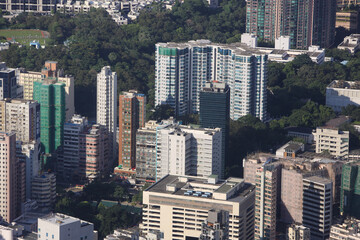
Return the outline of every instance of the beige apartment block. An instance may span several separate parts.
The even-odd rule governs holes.
[[[256,184],[260,182],[256,182],[257,170],[267,163],[267,165],[280,165],[281,169],[280,177],[281,181],[277,185],[282,191],[277,195],[281,198],[281,202],[278,204],[280,215],[279,215],[281,222],[290,224],[294,222],[301,223],[303,220],[303,179],[313,176],[327,177],[332,181],[333,189],[333,203],[336,204],[340,202],[340,191],[342,167],[343,162],[329,159],[305,158],[298,157],[294,158],[279,158],[275,155],[264,153],[258,153],[247,157],[244,161],[244,181]]]
[[[254,186],[248,183],[245,183],[243,179],[233,178],[229,178],[226,180],[218,180],[217,176],[213,175],[207,178],[202,177],[182,176],[167,175],[156,183],[143,192],[143,221],[140,227],[145,234],[154,231],[161,231],[164,235],[164,239],[180,240],[191,239],[199,239],[201,233],[202,225],[208,217],[208,212],[212,210],[225,211],[229,213],[229,240],[239,239],[246,240],[254,239],[254,209],[255,195]]]
[[[323,151],[327,151],[332,155],[337,156],[335,157],[347,158],[349,153],[349,131],[341,131],[337,128],[317,127],[315,134],[314,132],[314,137],[316,145],[316,153],[322,153]]]
[[[19,190],[18,186],[20,186],[18,181],[21,177],[17,171],[19,167],[18,162],[16,156],[16,138],[15,133],[10,133],[0,132],[0,153],[1,157],[0,162],[0,167],[2,170],[0,176],[1,185],[2,185],[0,192],[0,217],[9,223],[13,220],[19,215],[21,200],[21,193]]]
[[[11,132],[15,132],[16,134],[17,141],[20,141],[28,143],[33,141],[38,142],[40,135],[40,105],[35,101],[19,99],[6,99],[0,101],[0,131]]]
[[[57,68],[57,62],[51,61],[46,61],[45,66],[41,72],[34,72],[28,71],[20,72],[19,77],[19,85],[23,87],[23,98],[27,100],[33,100],[33,88],[34,82],[41,82],[45,79],[56,79],[57,82],[64,83],[66,108],[66,121],[70,121],[72,117],[75,113],[74,96],[74,80],[73,76],[68,76],[63,74],[62,70]]]
[[[265,164],[260,168],[258,168],[256,172],[255,209],[255,240],[270,239],[275,239],[277,218],[276,219],[278,202],[277,200],[278,192],[280,191],[279,186],[281,174],[281,166],[274,164]]]

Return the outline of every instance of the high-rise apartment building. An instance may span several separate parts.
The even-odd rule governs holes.
[[[16,99],[6,99],[4,100],[0,100],[0,131],[9,132],[15,132],[17,140],[24,142],[29,143],[33,141],[40,141],[40,106],[38,102],[30,100]]]
[[[263,164],[265,165],[258,169],[256,173],[255,206],[255,240],[268,239],[275,239],[276,229],[276,220],[278,199],[277,199],[279,188],[278,188],[280,181],[280,175],[281,169],[279,165],[267,164]]]
[[[52,153],[59,147],[63,144],[63,134],[65,118],[65,94],[64,83],[58,83],[55,81],[47,79],[40,82],[34,82],[34,94],[33,98],[40,104],[40,128],[41,126],[40,135],[41,143],[42,147],[42,151],[47,154]]]
[[[17,173],[20,168],[18,159],[16,157],[16,133],[10,133],[0,132],[0,153],[2,158],[0,162],[0,166],[2,170],[0,176],[2,187],[0,193],[0,215],[6,222],[11,223],[13,219],[20,215],[21,207],[22,194],[19,190],[21,189],[20,184],[22,177],[24,177]]]
[[[222,164],[221,169],[224,173],[224,167],[226,156],[229,135],[230,115],[230,90],[225,83],[219,83],[215,81],[213,82],[208,82],[200,93],[200,126],[204,128],[221,128],[222,134]]]
[[[39,147],[40,147],[39,142],[34,141],[29,143],[25,143],[20,141],[16,141],[16,156],[19,161],[22,162],[25,168],[24,170],[25,194],[26,199],[31,199],[31,195],[33,178],[39,175],[40,166]]]
[[[46,80],[50,80],[56,83],[56,82],[60,83],[64,83],[65,95],[65,100],[66,108],[65,106],[66,121],[70,121],[70,120],[75,113],[74,98],[74,77],[63,74],[63,70],[58,68],[58,63],[55,61],[46,61],[44,66],[41,72],[20,71],[19,76],[19,85],[23,87],[23,98],[27,100],[37,100],[34,97],[34,82],[42,82]]]
[[[155,63],[155,105],[168,104],[174,109],[177,116],[181,116],[191,113],[198,113],[200,109],[200,93],[205,86],[206,82],[213,80],[227,84],[230,89],[230,115],[231,119],[235,120],[250,113],[262,120],[266,120],[266,115],[267,97],[266,93],[267,79],[267,61],[268,55],[248,46],[245,44],[216,44],[206,40],[198,40],[185,43],[160,43],[156,44]]]
[[[147,189],[143,193],[143,202],[145,207],[143,209],[143,220],[141,225],[141,229],[145,234],[154,231],[159,231],[163,233],[163,238],[176,240],[189,239],[199,239],[202,233],[202,224],[212,216],[213,210],[228,212],[228,237],[226,238],[231,240],[238,239],[249,240],[254,238],[254,197],[255,193],[253,185],[245,183],[243,179],[229,178],[226,180],[218,180],[216,175],[206,178],[200,177],[180,176],[168,175]],[[218,222],[221,227],[221,221]]]
[[[150,121],[145,124],[145,127],[138,129],[136,133],[136,177],[140,179],[155,181],[156,179],[156,160],[157,156],[156,147],[156,135],[158,124],[154,121]]]
[[[157,174],[156,179],[158,180],[168,174],[176,175],[208,176],[214,174],[222,177],[221,165],[221,129],[219,128],[212,129],[208,128],[193,128],[189,126],[176,125],[168,125],[157,130],[157,138],[156,142],[157,146],[157,160],[156,164]]]
[[[329,179],[316,176],[314,176],[303,179],[303,220],[302,224],[306,227],[310,228],[311,239],[318,240],[323,240],[328,239],[330,233],[330,229],[332,222],[332,183]]]
[[[11,69],[7,68],[5,63],[3,62],[1,63],[0,64],[0,100],[2,100],[6,98],[16,98],[17,96],[17,86],[15,69]]]
[[[109,157],[113,160],[116,156],[116,140],[117,118],[117,76],[116,72],[112,72],[109,66],[105,66],[97,76],[97,109],[96,113],[97,117],[96,120],[97,124],[103,125],[109,133],[110,140],[110,149],[111,151]]]
[[[56,177],[54,173],[43,173],[33,178],[32,185],[32,191],[31,199],[36,200],[37,203],[39,207],[44,208],[48,208],[48,209],[52,208],[55,203],[56,199]]]
[[[23,1],[9,0],[5,0],[0,3],[0,7],[3,11],[14,12],[34,12],[49,13],[53,11],[56,11],[56,5],[57,1],[55,0],[49,0],[29,1]]]
[[[57,174],[62,176],[65,181],[70,181],[76,179],[78,179],[79,175],[79,171],[80,167],[79,167],[81,155],[80,151],[81,147],[81,141],[80,139],[87,129],[88,127],[88,122],[87,118],[79,115],[74,115],[70,121],[64,124],[64,140],[62,153],[58,157]]]
[[[125,92],[119,96],[119,157],[118,166],[119,170],[130,171],[135,168],[136,162],[136,130],[141,127],[145,127],[146,109],[146,95],[137,93],[137,91],[128,91],[130,92]]]
[[[312,45],[318,45],[324,48],[330,47],[333,43],[335,34],[336,0],[316,0],[312,1],[292,0],[248,0],[247,5],[246,32],[257,35],[262,41],[273,42],[280,36],[290,36],[291,44],[291,48],[305,49]]]
[[[79,172],[80,177],[90,179],[94,179],[100,176],[104,172],[109,170],[112,165],[111,158],[109,157],[111,153],[110,144],[109,134],[106,127],[96,124],[90,127],[80,138],[80,164],[79,162],[80,174]]]
[[[300,157],[282,157],[280,158],[275,155],[263,153],[257,153],[246,158],[244,164],[244,181],[256,184],[257,187],[262,187],[259,177],[262,173],[260,169],[266,166],[278,169],[277,184],[273,184],[277,189],[276,218],[276,222],[282,224],[281,226],[288,225],[293,223],[304,224],[304,220],[308,210],[306,201],[304,197],[304,191],[307,189],[304,184],[304,179],[315,176],[321,179],[325,177],[330,179],[325,180],[331,183],[333,189],[331,198],[336,200],[330,203],[335,206],[338,204],[340,192],[340,185],[339,180],[341,177],[342,162],[329,159],[316,159]],[[270,198],[273,188],[271,185],[270,177],[277,177],[268,173],[268,180],[265,184],[264,192],[265,200],[270,202]],[[265,220],[269,222],[270,218],[266,218],[269,216],[273,217],[275,215],[266,215],[271,209],[269,203],[265,202]],[[324,219],[328,219],[328,210]],[[261,202],[255,204],[257,204],[261,206]],[[313,203],[317,203],[316,199]],[[255,218],[259,217],[255,214]],[[266,173],[265,178],[266,181]]]
[[[155,181],[157,174],[157,135],[159,130],[166,127],[175,124],[174,118],[169,118],[171,119],[161,121],[160,124],[152,120],[148,121],[143,128],[139,128],[136,133],[136,178],[149,181]]]

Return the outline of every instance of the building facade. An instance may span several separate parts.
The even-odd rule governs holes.
[[[316,153],[322,153],[323,151],[327,151],[332,155],[337,156],[335,157],[347,158],[349,153],[349,131],[342,131],[337,128],[318,127],[315,133],[314,134],[314,138],[316,146]]]
[[[360,240],[360,234],[359,236],[360,230],[360,221],[357,219],[353,219],[349,218],[351,219],[345,219],[343,223],[341,224],[335,224],[331,226],[330,235],[330,236],[329,240],[340,240],[344,239],[351,240]]]
[[[334,80],[326,89],[326,105],[330,107],[336,112],[340,112],[344,106],[345,107],[351,105],[359,106],[360,104],[360,87],[358,83],[356,82],[342,81],[338,80]]]
[[[34,100],[34,82],[41,82],[45,80],[50,80],[56,83],[56,82],[65,84],[64,88],[65,90],[65,102],[66,106],[65,109],[66,117],[66,121],[70,121],[72,117],[75,113],[74,96],[74,77],[63,74],[63,70],[58,68],[58,63],[55,61],[46,61],[43,68],[42,68],[41,72],[33,72],[21,70],[19,74],[19,85],[23,87],[23,98],[26,100]]]
[[[178,176],[168,175],[143,192],[143,202],[145,207],[143,209],[143,220],[141,226],[141,230],[145,233],[153,231],[161,231],[164,235],[164,239],[184,240],[187,239],[199,239],[202,228],[202,224],[209,218],[209,211],[215,210],[219,211],[223,210],[229,213],[228,239],[232,240],[235,239],[254,239],[253,231],[254,221],[254,188],[251,184],[245,183],[242,179],[232,178],[226,180],[219,180],[216,178],[208,178],[184,176]]]
[[[80,171],[80,177],[92,180],[98,177],[105,172],[110,170],[112,163],[110,160],[111,150],[110,146],[111,139],[109,138],[109,134],[106,127],[96,124],[88,128],[85,133],[80,138],[80,161],[79,165]]]
[[[310,240],[310,229],[301,225],[293,224],[288,229],[287,239],[290,240]]]
[[[355,11],[342,11],[336,12],[336,28],[341,27],[342,27],[351,32],[356,32],[358,28],[358,19],[359,15],[358,11],[354,10]]]
[[[209,129],[193,128],[189,126],[181,126],[174,124],[158,129],[156,142],[157,146],[157,161],[156,165],[157,173],[156,179],[158,180],[167,175],[167,174],[178,175],[208,176],[214,174],[222,177],[221,165],[221,129],[217,128],[213,129]]]
[[[40,141],[40,106],[38,102],[32,100],[14,99],[0,100],[0,131],[11,132],[16,132],[17,140],[28,143],[34,141]]]
[[[360,218],[360,185],[357,180],[359,175],[359,167],[358,163],[352,163],[354,164],[349,163],[344,165],[342,169],[341,181],[340,206],[340,214],[344,216],[354,217],[358,219]]]
[[[40,148],[39,142],[35,142],[35,141],[27,143],[22,142],[17,140],[16,145],[16,156],[19,161],[22,162],[25,168],[24,170],[25,172],[24,178],[25,186],[25,195],[26,199],[31,199],[31,195],[33,178],[37,176],[41,167],[39,153],[39,146]]]
[[[202,225],[202,232],[200,236],[200,240],[225,240],[229,238],[229,212],[221,210],[210,210],[208,213],[208,217]]]
[[[37,203],[40,208],[48,208],[48,209],[52,208],[55,203],[56,199],[56,177],[54,173],[43,173],[33,178],[32,183],[32,191],[31,199],[36,200]]]
[[[135,91],[129,91],[131,92],[126,92],[119,96],[119,157],[118,168],[126,170],[126,171],[134,169],[136,165],[136,132],[138,128],[145,126],[146,112],[146,97],[144,94],[140,94]]]
[[[254,115],[262,120],[266,120],[266,115],[267,97],[266,93],[267,79],[267,63],[268,55],[246,45],[237,43],[228,45],[222,44],[214,44],[207,40],[198,40],[185,43],[160,43],[156,44],[155,63],[155,105],[169,104],[175,111],[175,115],[180,116],[193,113],[198,113],[200,109],[200,93],[205,86],[206,82],[216,80],[222,83],[226,83],[230,89],[230,115],[231,119],[236,120],[240,117],[250,114]]]
[[[214,82],[212,83],[206,83],[204,88],[200,93],[200,112],[199,116],[200,122],[200,126],[204,128],[221,128],[222,134],[222,164],[221,169],[224,173],[224,166],[225,162],[228,143],[229,134],[230,118],[230,90],[225,83],[220,83]]]
[[[2,100],[6,98],[16,98],[17,96],[17,89],[16,74],[16,70],[7,68],[5,63],[0,63],[0,100]]]
[[[0,197],[2,200],[0,203],[0,215],[6,222],[11,223],[14,219],[20,215],[22,199],[22,192],[21,181],[23,177],[19,171],[21,168],[19,167],[20,163],[16,157],[16,133],[10,133],[0,132],[0,154],[3,156],[0,162],[0,166],[2,170],[0,177],[2,184],[2,189],[0,192]]]
[[[303,220],[302,224],[310,229],[311,239],[318,240],[323,240],[328,239],[330,233],[330,229],[332,222],[332,184],[331,180],[317,176],[313,176],[308,178],[303,179]]]
[[[145,124],[145,127],[138,129],[136,133],[136,177],[140,179],[155,181],[156,179],[156,163],[157,159],[156,144],[156,135],[158,124],[154,121],[150,121]]]
[[[38,219],[38,239],[52,239],[57,240],[74,239],[93,240],[97,239],[97,235],[94,231],[94,226],[92,223],[88,222],[69,216],[63,214],[55,213]]]
[[[110,144],[111,155],[108,156],[113,159],[116,155],[116,134],[115,136],[117,125],[117,76],[116,72],[112,72],[109,66],[105,66],[97,76],[97,100],[96,123],[105,126],[109,133],[110,140]]]
[[[49,80],[45,80],[41,82],[34,82],[34,94],[33,98],[40,104],[40,132],[41,148],[43,152],[47,154],[52,153],[59,147],[63,145],[63,134],[65,119],[65,90],[64,88],[65,84]]]
[[[279,36],[289,36],[291,41],[291,48],[305,49],[312,45],[317,45],[324,48],[330,47],[333,43],[335,34],[336,0],[321,0],[307,1],[297,0],[293,1],[287,0],[249,0],[247,3],[246,32],[253,34],[258,36],[260,40],[268,42],[274,42]]]
[[[12,12],[34,12],[49,13],[53,11],[55,12],[56,10],[56,0],[49,0],[29,1],[20,1],[10,0],[6,0],[0,3],[0,7],[3,11]]]
[[[80,139],[87,129],[88,127],[88,122],[87,118],[79,115],[74,115],[70,121],[64,124],[64,138],[63,149],[61,155],[58,160],[57,173],[61,175],[66,181],[70,181],[74,179],[78,179],[79,175],[81,152],[81,139]]]
[[[254,235],[256,240],[267,239],[275,239],[277,218],[276,217],[277,213],[278,195],[280,179],[280,175],[281,169],[279,165],[266,165],[256,170],[256,179],[255,198],[257,199],[255,202],[255,230]]]

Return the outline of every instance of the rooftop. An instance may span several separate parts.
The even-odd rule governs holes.
[[[341,126],[343,124],[348,123],[351,119],[349,117],[342,115],[336,118],[332,119],[325,123],[325,127],[324,125],[323,128],[337,128]]]
[[[86,225],[91,224],[87,222],[86,222],[74,217],[69,216],[64,214],[56,213],[52,213],[44,217],[40,218],[41,219],[48,222],[49,223],[60,225],[64,225],[76,222],[81,221],[82,227],[84,223]]]
[[[337,80],[333,80],[328,86],[328,88],[333,88],[350,89],[360,89],[360,83],[356,81],[351,81]]]
[[[302,127],[287,127],[284,129],[288,132],[296,132],[301,133],[312,134],[313,129],[312,128]]]
[[[167,193],[167,194],[183,196],[187,198],[191,198],[195,197],[205,199],[213,199],[229,201],[235,201],[235,199],[238,201],[244,198],[251,192],[254,190],[254,186],[250,184],[244,182],[244,180],[239,178],[229,178],[226,180],[221,180],[213,181],[214,178],[211,176],[208,178],[203,177],[187,176],[183,176],[167,175],[159,181],[144,191],[160,193]]]
[[[312,177],[307,177],[303,179],[318,183],[323,184],[327,184],[333,182],[330,179],[317,176],[310,176]]]
[[[166,48],[178,48],[178,49],[190,47],[217,47],[224,48],[232,50],[235,54],[242,55],[250,56],[254,54],[259,54],[263,55],[268,54],[256,48],[249,47],[247,44],[243,43],[238,43],[240,42],[229,44],[213,43],[209,40],[202,39],[198,40],[192,40],[187,42],[177,43],[173,42],[161,43],[157,43],[158,46]]]

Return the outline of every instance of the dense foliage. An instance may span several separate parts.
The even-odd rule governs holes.
[[[92,9],[88,14],[81,14],[71,17],[58,13],[52,16],[35,16],[31,14],[21,14],[8,24],[8,28],[33,29],[49,30],[51,37],[50,46],[39,50],[31,49],[27,46],[20,48],[13,46],[9,50],[0,53],[0,60],[6,62],[9,67],[22,67],[28,70],[39,71],[45,60],[57,60],[67,74],[74,75],[76,84],[75,93],[76,112],[89,116],[95,116],[95,94],[96,75],[104,65],[110,65],[118,74],[118,88],[119,92],[131,89],[136,89],[148,95],[149,109],[153,107],[154,93],[154,57],[155,43],[170,41],[185,41],[193,39],[207,38],[215,42],[238,42],[245,27],[245,0],[223,0],[219,9],[209,9],[202,0],[187,0],[182,4],[176,3],[172,11],[165,10],[159,5],[155,5],[149,10],[143,11],[135,23],[119,27],[103,9]],[[66,42],[67,47],[62,43]]]
[[[9,67],[22,67],[28,70],[40,70],[45,60],[57,60],[66,73],[75,76],[75,103],[77,112],[90,117],[95,116],[96,75],[104,65],[110,65],[118,74],[118,92],[132,89],[136,89],[148,95],[149,118],[159,120],[174,115],[173,111],[167,106],[154,108],[154,46],[156,42],[185,41],[195,39],[209,39],[214,42],[230,43],[238,41],[245,29],[245,0],[223,0],[219,9],[209,9],[203,0],[187,0],[181,4],[177,2],[171,11],[164,9],[160,3],[152,5],[149,9],[143,11],[134,23],[119,27],[103,9],[92,9],[88,14],[81,14],[71,17],[58,13],[51,16],[37,16],[30,14],[21,14],[9,22],[0,21],[0,28],[40,29],[49,31],[51,35],[50,44],[44,49],[36,50],[24,45],[21,49],[13,45],[9,50],[0,52],[0,61],[5,61]],[[326,55],[334,58],[336,62],[328,62],[321,65],[314,64],[307,55],[298,56],[294,61],[286,64],[271,62],[268,68],[269,81],[268,86],[268,111],[272,120],[268,123],[263,123],[249,116],[231,122],[229,152],[227,163],[227,173],[236,176],[241,175],[241,161],[246,154],[254,151],[269,150],[288,140],[282,129],[287,126],[298,126],[317,127],[334,116],[332,110],[324,106],[326,86],[334,79],[360,81],[360,53],[352,56],[344,50],[328,49]],[[187,116],[182,119],[184,123],[198,123],[197,116]],[[348,33],[342,29],[337,29],[337,38],[341,38]],[[344,60],[349,61],[346,65],[339,63]]]
[[[84,188],[83,194],[79,195],[75,195],[73,192],[63,193],[62,195],[58,200],[55,207],[55,212],[63,213],[69,215],[94,223],[95,229],[99,231],[99,239],[103,239],[107,235],[117,228],[126,228],[137,224],[141,217],[139,214],[132,213],[127,211],[119,204],[109,207],[104,206],[100,201],[101,199],[122,201],[126,199],[129,200],[132,196],[128,193],[128,189],[126,185],[119,185],[112,183],[103,183],[95,182],[88,185]],[[138,194],[133,197],[138,198]]]

